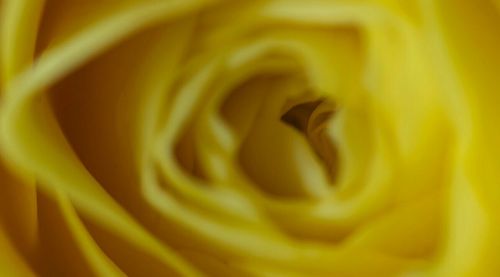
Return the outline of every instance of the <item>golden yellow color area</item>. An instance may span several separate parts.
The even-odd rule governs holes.
[[[500,0],[10,0],[0,1],[0,276],[342,276],[466,276],[491,277],[500,275]]]

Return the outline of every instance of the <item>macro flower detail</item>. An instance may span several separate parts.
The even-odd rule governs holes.
[[[0,276],[487,276],[500,275],[500,261],[497,254],[500,226],[498,212],[500,153],[497,108],[499,87],[496,76],[500,69],[500,5],[498,1],[366,0],[268,0],[246,1],[201,0],[5,0],[0,3],[1,20],[0,41]]]

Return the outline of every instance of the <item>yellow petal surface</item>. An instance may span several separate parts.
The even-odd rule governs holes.
[[[239,1],[217,0],[3,0],[0,5],[0,276],[495,276],[500,275],[500,218],[496,200],[499,196],[500,140],[497,112],[500,64],[500,6],[498,1],[366,0],[274,0]]]

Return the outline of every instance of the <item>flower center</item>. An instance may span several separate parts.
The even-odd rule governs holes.
[[[329,194],[330,184],[335,182],[337,167],[337,154],[334,148],[327,128],[335,109],[333,104],[321,95],[313,92],[303,76],[302,75],[269,75],[252,78],[233,90],[226,99],[221,109],[223,117],[234,133],[237,141],[238,162],[239,166],[252,183],[264,192],[279,198],[322,198]]]
[[[325,130],[329,121],[335,113],[334,105],[326,99],[322,98],[317,100],[299,103],[288,109],[281,117],[281,121],[296,129],[298,131],[305,137],[317,156],[322,161],[329,178],[332,185],[335,181],[337,172],[338,154],[331,140]]]

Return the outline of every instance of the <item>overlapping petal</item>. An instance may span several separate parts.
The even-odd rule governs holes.
[[[117,1],[47,1],[23,0],[2,3],[2,94],[0,110],[0,140],[5,169],[1,190],[20,198],[19,202],[6,199],[0,243],[5,245],[7,259],[21,263],[11,268],[46,275],[155,276],[159,275],[298,276],[390,276],[407,273],[437,275],[495,275],[498,269],[495,253],[498,227],[495,204],[497,163],[496,93],[495,70],[500,64],[495,48],[499,43],[499,17],[493,1],[438,1],[281,1],[137,0]],[[473,18],[476,25],[469,25],[460,18]],[[3,264],[0,256],[0,270],[12,270]]]

